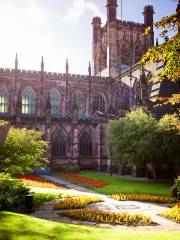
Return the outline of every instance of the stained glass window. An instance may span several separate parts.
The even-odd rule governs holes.
[[[32,115],[30,114],[35,114],[35,105],[36,101],[35,100],[35,96],[32,90],[31,89],[27,89],[23,92],[22,97],[22,112],[23,114],[27,114]]]
[[[54,89],[50,91],[50,95],[51,109],[51,115],[60,115],[60,94],[58,90]]]
[[[97,111],[105,112],[105,100],[103,96],[101,95],[103,94],[98,94],[98,95],[94,97],[93,104],[93,108],[96,112]]]
[[[69,144],[69,139],[66,133],[62,131],[59,131],[54,138],[52,142],[53,143],[52,146],[52,153],[55,158],[59,158],[66,157],[67,155],[68,150],[69,152],[70,142]]]
[[[86,132],[85,132],[83,133],[82,133],[79,139],[79,152],[80,156],[92,156],[92,139],[90,134]]]
[[[73,95],[74,102],[74,106],[77,113],[78,117],[84,116],[85,114],[85,102],[84,98],[81,93],[78,93],[78,92]]]
[[[6,91],[4,90],[6,89],[0,88],[0,113],[7,113],[8,111],[8,95]]]

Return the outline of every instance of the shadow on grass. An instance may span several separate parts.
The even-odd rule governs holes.
[[[81,233],[82,235],[82,230],[80,226],[79,227],[71,225],[61,224],[56,223],[36,218],[32,217],[28,215],[24,215],[8,212],[1,212],[0,215],[0,240],[55,240],[59,240],[70,239],[72,238],[67,236],[71,236],[71,230],[76,233],[78,237]],[[86,234],[85,235],[89,233],[88,229],[83,229],[83,234]]]

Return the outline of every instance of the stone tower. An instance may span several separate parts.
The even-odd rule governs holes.
[[[150,43],[149,43],[152,47],[154,44],[154,38],[153,23],[153,16],[154,12],[153,7],[152,5],[148,5],[144,7],[144,13],[143,11],[144,17],[144,23],[146,27],[150,27]]]
[[[93,60],[92,58],[93,66],[93,70],[95,75],[115,77],[120,74],[123,70],[134,64],[138,62],[142,56],[148,49],[154,45],[153,18],[154,11],[152,6],[149,5],[144,7],[144,23],[139,23],[124,21],[117,19],[117,6],[118,8],[117,0],[107,0],[106,4],[107,10],[107,20],[106,24],[102,27],[101,18],[99,17],[94,17],[92,21],[93,29]],[[151,28],[150,34],[148,36],[144,36],[143,33],[146,27],[150,26]]]
[[[106,4],[107,10],[107,22],[110,23],[116,21],[117,17],[117,9],[118,5],[117,4],[117,0],[107,0],[107,6]]]

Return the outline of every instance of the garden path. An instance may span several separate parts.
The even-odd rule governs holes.
[[[84,225],[89,225],[99,227],[110,228],[115,229],[128,230],[163,231],[176,231],[180,230],[180,224],[171,221],[160,216],[159,215],[160,213],[168,208],[167,204],[161,204],[147,203],[135,201],[119,201],[112,199],[105,195],[97,193],[83,187],[76,185],[53,176],[42,176],[47,179],[64,185],[71,189],[78,195],[85,195],[94,194],[102,198],[105,202],[102,202],[91,204],[87,207],[94,209],[98,209],[116,212],[120,212],[124,211],[130,213],[142,213],[150,216],[154,222],[158,224],[154,226],[137,226],[137,227],[117,225],[102,224],[85,221],[74,220],[66,217],[61,217],[57,214],[61,211],[59,210],[54,210],[54,205],[56,200],[55,200],[42,204],[39,209],[38,209],[31,215],[41,218],[54,221],[70,223]]]

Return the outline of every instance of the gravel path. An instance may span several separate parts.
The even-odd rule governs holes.
[[[180,224],[171,221],[160,216],[159,215],[160,213],[168,208],[166,205],[163,205],[151,203],[147,203],[135,201],[119,201],[112,199],[107,196],[103,194],[96,193],[90,190],[85,188],[60,179],[55,177],[49,176],[42,176],[47,179],[64,185],[71,189],[79,195],[85,195],[94,194],[102,198],[105,202],[95,203],[90,205],[87,207],[94,209],[102,209],[107,211],[120,212],[124,211],[130,213],[142,213],[147,215],[151,217],[153,222],[158,224],[155,226],[140,226],[134,227],[118,225],[100,224],[91,222],[74,220],[69,218],[61,217],[57,214],[61,211],[59,210],[54,210],[54,205],[56,200],[42,204],[39,209],[38,209],[31,215],[41,218],[58,222],[62,222],[85,225],[89,225],[93,226],[106,228],[126,230],[130,230],[157,231],[180,231]]]

